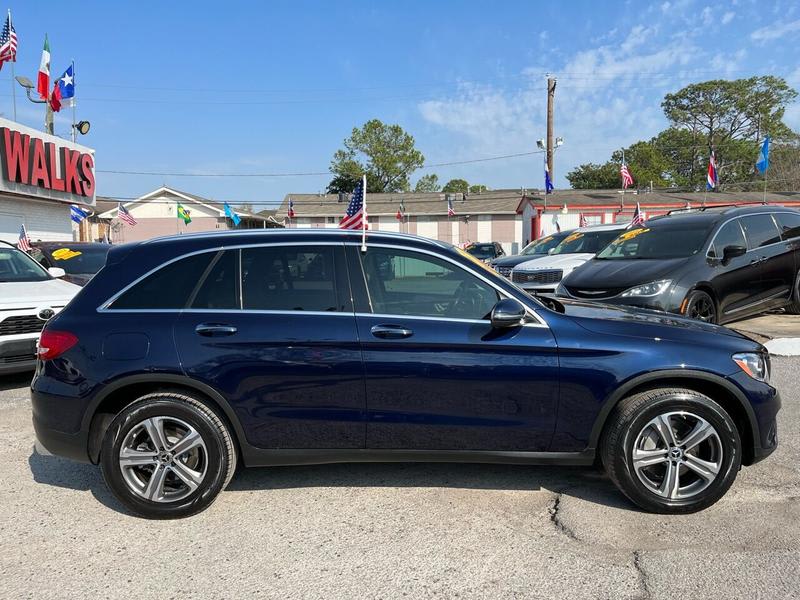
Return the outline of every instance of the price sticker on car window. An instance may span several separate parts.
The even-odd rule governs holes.
[[[464,249],[456,247],[456,249],[459,253],[459,254],[473,262],[489,272],[493,275],[496,275],[496,272],[486,263],[478,259],[474,256],[464,250]]]
[[[61,248],[52,252],[52,257],[56,260],[68,260],[82,254],[80,251],[76,251],[68,248]]]
[[[570,242],[581,238],[584,234],[580,232],[575,232],[564,239],[562,243],[566,244]]]
[[[641,228],[639,229],[634,229],[623,233],[616,239],[616,243],[621,243],[632,239],[646,232],[651,230],[647,228]]]

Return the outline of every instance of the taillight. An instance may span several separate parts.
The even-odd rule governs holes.
[[[50,360],[58,357],[75,345],[78,341],[78,337],[69,332],[52,330],[45,328],[40,336],[37,347],[37,354],[40,359],[45,360]]]

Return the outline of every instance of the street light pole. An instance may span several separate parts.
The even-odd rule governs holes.
[[[34,103],[41,104],[45,104],[45,131],[53,136],[54,132],[53,117],[53,112],[52,108],[47,100],[34,98],[31,93],[34,87],[32,81],[26,77],[18,76],[14,78],[25,89],[28,100]]]

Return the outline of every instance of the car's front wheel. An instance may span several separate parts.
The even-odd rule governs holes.
[[[101,469],[106,483],[117,498],[135,513],[148,518],[179,518],[196,514],[209,506],[232,477],[236,464],[236,454],[231,436],[227,426],[214,411],[197,399],[176,392],[159,392],[143,396],[122,410],[111,423],[104,437],[100,459]]]
[[[735,479],[741,464],[741,439],[735,424],[724,408],[705,395],[690,389],[671,388],[650,390],[631,396],[621,401],[612,412],[601,442],[601,456],[608,475],[626,496],[642,508],[657,513],[691,513],[711,506],[725,494]]]
[[[713,299],[707,292],[700,290],[696,290],[690,293],[686,301],[685,311],[685,315],[690,318],[716,324],[718,319],[716,304]]]

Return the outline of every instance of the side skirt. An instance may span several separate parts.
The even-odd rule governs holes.
[[[356,449],[317,449],[269,450],[250,447],[243,453],[244,464],[248,467],[283,466],[362,462],[433,462],[480,463],[587,466],[594,464],[595,454],[593,449],[577,452],[544,452],[415,450]]]

